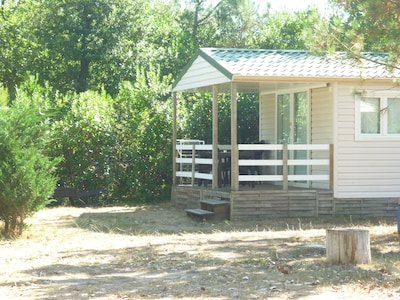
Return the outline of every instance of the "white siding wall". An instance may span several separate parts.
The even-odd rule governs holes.
[[[271,94],[267,95],[262,95],[260,99],[260,140],[268,141],[272,144],[276,143],[276,128],[275,130],[276,122],[276,115],[275,94]],[[268,166],[270,167],[263,167],[262,174],[275,174],[275,167]],[[275,154],[273,150],[269,154],[269,159],[275,159]]]
[[[320,88],[311,90],[310,97],[310,144],[333,144],[333,136],[334,138],[333,129],[333,95],[332,88],[325,87],[327,88]],[[315,175],[320,174],[329,174],[329,166],[312,166],[311,173]],[[326,159],[329,153],[323,153],[320,151],[316,151],[311,153],[312,159]],[[315,188],[329,189],[329,182],[323,181],[325,182],[312,182],[312,187]]]
[[[323,88],[315,89],[311,90],[311,132],[310,139],[312,144],[329,144],[333,143],[333,94],[331,88],[325,87],[327,88]]]
[[[400,197],[400,139],[394,140],[382,140],[360,141],[355,141],[355,98],[352,93],[355,85],[347,83],[338,83],[336,87],[336,112],[335,129],[336,133],[335,148],[335,183],[334,198],[369,198]],[[365,84],[361,87],[368,90],[377,89],[382,90],[391,86],[366,86]]]
[[[275,103],[275,94],[270,94],[268,95],[262,95],[260,101],[260,140],[268,140],[271,144],[276,142],[275,139],[276,134],[275,125],[276,114],[275,109],[276,108]]]
[[[219,84],[229,82],[231,81],[214,67],[207,62],[206,60],[199,56],[193,63],[188,70],[180,80],[178,84],[173,90],[176,91],[188,90],[200,87],[211,86],[215,84]]]

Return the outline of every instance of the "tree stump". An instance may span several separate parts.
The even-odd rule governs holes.
[[[367,264],[371,262],[370,238],[368,230],[348,229],[328,229],[326,232],[326,246],[327,262],[333,264]]]

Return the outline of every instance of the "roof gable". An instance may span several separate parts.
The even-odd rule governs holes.
[[[225,70],[220,68],[218,64],[214,64],[213,61],[208,61],[201,55],[197,55],[185,69],[181,74],[180,78],[176,81],[176,85],[174,86],[174,90],[185,90],[202,87],[208,86],[216,84],[221,84],[230,82],[232,78],[232,74],[231,74]]]

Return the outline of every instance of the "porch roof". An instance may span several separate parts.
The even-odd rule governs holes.
[[[261,87],[272,89],[287,88],[294,85],[320,83],[336,80],[352,80],[367,79],[390,80],[400,76],[400,70],[396,68],[389,70],[384,63],[389,60],[389,55],[385,53],[363,53],[361,59],[352,58],[343,52],[329,53],[325,52],[316,54],[310,51],[298,50],[237,49],[221,48],[201,48],[180,74],[173,86],[173,91],[208,91],[212,85],[219,85],[228,89],[230,82],[239,82],[239,88],[259,91]]]

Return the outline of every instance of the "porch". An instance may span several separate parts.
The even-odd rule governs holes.
[[[208,199],[220,199],[230,202],[230,219],[236,219],[292,216],[301,217],[309,217],[333,214],[333,193],[331,187],[333,183],[332,169],[333,161],[333,146],[328,144],[289,144],[238,144],[238,161],[232,159],[232,150],[230,145],[219,145],[217,152],[212,151],[213,145],[206,145],[201,141],[180,141],[176,146],[176,163],[175,174],[178,184],[174,185],[173,196],[178,207],[185,208],[198,208],[201,200]]]

